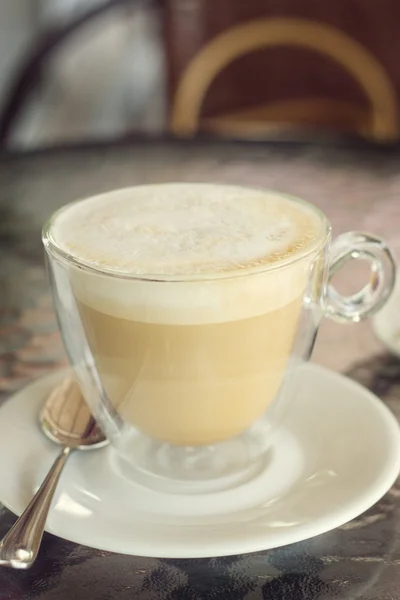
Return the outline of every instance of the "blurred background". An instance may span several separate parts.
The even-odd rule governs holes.
[[[10,149],[26,149],[118,139],[136,135],[170,134],[187,137],[200,134],[238,139],[323,139],[352,138],[378,142],[394,142],[399,138],[400,67],[399,4],[394,0],[337,0],[330,2],[309,0],[186,0],[0,0],[0,147]]]

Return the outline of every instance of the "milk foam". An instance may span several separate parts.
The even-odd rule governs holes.
[[[80,202],[60,214],[53,227],[53,236],[60,247],[87,264],[129,274],[146,275],[168,275],[221,272],[243,269],[279,260],[302,249],[315,239],[315,216],[306,209],[274,193],[237,187],[202,184],[163,184],[124,189]]]
[[[308,251],[322,238],[323,220],[308,207],[276,193],[229,186],[205,184],[162,184],[124,189],[108,193],[73,204],[58,214],[52,224],[50,235],[52,242],[84,264],[113,274],[170,278],[211,276],[210,280],[160,282],[109,277],[71,267],[72,286],[79,300],[98,310],[118,317],[156,323],[214,323],[256,316],[281,307],[303,294],[308,281],[311,261]],[[267,269],[274,264],[304,254],[305,258],[274,269]],[[265,266],[267,270],[249,275],[248,270]]]

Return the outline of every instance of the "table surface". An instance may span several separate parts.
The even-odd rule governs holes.
[[[185,143],[155,141],[128,144],[0,157],[0,403],[35,378],[61,367],[65,360],[53,313],[45,275],[40,237],[41,225],[54,210],[70,200],[110,189],[139,183],[173,181],[213,181],[244,184],[278,189],[307,199],[322,208],[330,219],[336,234],[349,229],[369,230],[384,236],[396,251],[400,243],[400,155],[394,152],[371,149],[279,144]],[[400,485],[395,485],[383,499],[363,515],[338,529],[308,541],[271,551],[225,558],[194,560],[163,560],[124,556],[91,549],[45,534],[41,554],[33,568],[26,572],[0,569],[0,600],[81,600],[141,599],[146,600],[299,599],[362,598],[366,600],[392,600],[400,597]],[[313,360],[353,377],[377,393],[400,418],[400,362],[389,356],[374,338],[369,324],[340,325],[325,320],[321,328]],[[366,274],[360,269],[346,273],[340,285],[361,285]],[[0,539],[16,518],[0,505]]]

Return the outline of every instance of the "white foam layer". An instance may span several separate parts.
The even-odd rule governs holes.
[[[108,277],[91,274],[72,268],[71,277],[74,293],[79,300],[92,308],[109,315],[130,320],[152,323],[175,324],[205,324],[226,322],[258,316],[285,306],[303,294],[307,285],[310,269],[310,261],[304,260],[295,264],[276,271],[229,279],[200,282],[163,282],[112,280]]]
[[[53,225],[52,236],[59,247],[89,265],[121,273],[144,275],[186,275],[234,271],[276,261],[296,253],[314,241],[318,224],[315,214],[302,205],[272,192],[229,186],[202,184],[164,184],[130,188],[109,193],[76,203],[60,214]]]
[[[112,277],[70,267],[70,274],[74,292],[80,301],[97,310],[113,316],[145,322],[172,324],[197,324],[227,322],[257,316],[286,305],[303,294],[307,285],[315,255],[304,252],[321,238],[323,227],[322,220],[307,207],[274,193],[226,186],[183,184],[169,184],[121,190],[77,203],[58,215],[50,234],[55,243],[84,263],[118,273],[129,273],[133,275],[205,275],[205,279],[196,281],[153,281]],[[305,257],[273,269],[247,274],[247,269],[287,258],[294,258],[304,253]],[[214,276],[220,272],[223,277],[206,280],[206,273]]]

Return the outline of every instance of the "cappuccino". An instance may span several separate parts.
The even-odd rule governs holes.
[[[315,251],[323,241],[324,227],[318,212],[299,202],[272,192],[209,184],[161,184],[119,190],[75,203],[57,214],[51,229],[52,242],[76,262],[69,266],[71,283],[87,339],[106,393],[123,418],[151,438],[179,446],[211,445],[243,433],[264,413],[279,390],[296,333],[304,295],[315,259]]]

